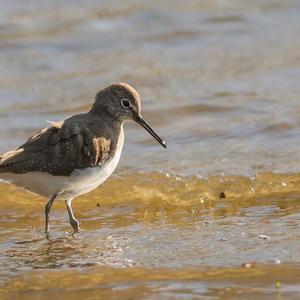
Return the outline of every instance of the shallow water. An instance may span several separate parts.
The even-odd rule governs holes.
[[[71,233],[64,204],[56,202],[51,215],[51,236],[47,241],[43,234],[45,199],[5,183],[0,183],[0,297],[10,299],[96,299],[199,299],[297,299],[300,289],[300,146],[298,142],[300,131],[299,81],[300,71],[300,1],[235,0],[211,1],[101,1],[48,1],[1,1],[0,20],[0,153],[16,147],[35,131],[46,126],[46,119],[55,121],[88,109],[97,91],[114,81],[124,81],[133,85],[141,94],[144,116],[167,141],[168,149],[164,150],[141,128],[134,124],[126,124],[126,141],[121,163],[114,175],[102,187],[74,201],[74,212],[81,221],[82,232],[74,237]]]

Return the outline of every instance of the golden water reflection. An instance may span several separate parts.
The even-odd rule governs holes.
[[[119,298],[157,294],[159,298],[177,295],[202,296],[222,295],[229,298],[241,295],[269,294],[274,295],[280,292],[275,287],[276,281],[286,281],[289,287],[281,286],[282,294],[299,291],[296,283],[299,278],[300,270],[298,263],[299,244],[300,178],[299,174],[285,174],[263,173],[251,178],[240,176],[215,176],[202,179],[195,177],[180,178],[174,175],[159,173],[133,173],[126,176],[114,177],[97,190],[74,201],[74,209],[84,231],[73,237],[68,221],[64,203],[56,202],[51,215],[51,235],[47,240],[43,233],[45,199],[4,183],[0,184],[0,208],[2,213],[0,218],[1,260],[2,270],[0,274],[1,294],[22,299],[33,297],[51,299],[57,291],[63,289],[62,300],[72,296],[77,300],[83,295],[93,297],[97,295],[105,298],[109,294]]]

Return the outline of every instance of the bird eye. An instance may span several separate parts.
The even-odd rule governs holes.
[[[124,108],[129,108],[131,105],[129,101],[130,100],[124,99],[123,100],[122,98],[121,103]]]

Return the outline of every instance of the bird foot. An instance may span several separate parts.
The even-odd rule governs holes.
[[[70,223],[74,230],[74,233],[78,233],[80,232],[80,228],[79,226],[80,222],[78,220],[74,219],[69,221],[71,222]]]

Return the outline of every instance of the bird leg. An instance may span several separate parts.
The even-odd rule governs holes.
[[[74,216],[72,209],[71,203],[72,201],[72,199],[68,199],[70,200],[65,200],[65,201],[67,208],[69,216],[70,225],[73,227],[74,231],[74,233],[78,233],[80,231],[79,222]]]
[[[54,201],[56,199],[57,195],[57,193],[55,194],[50,198],[45,207],[45,232],[47,236],[49,233],[49,214]]]

